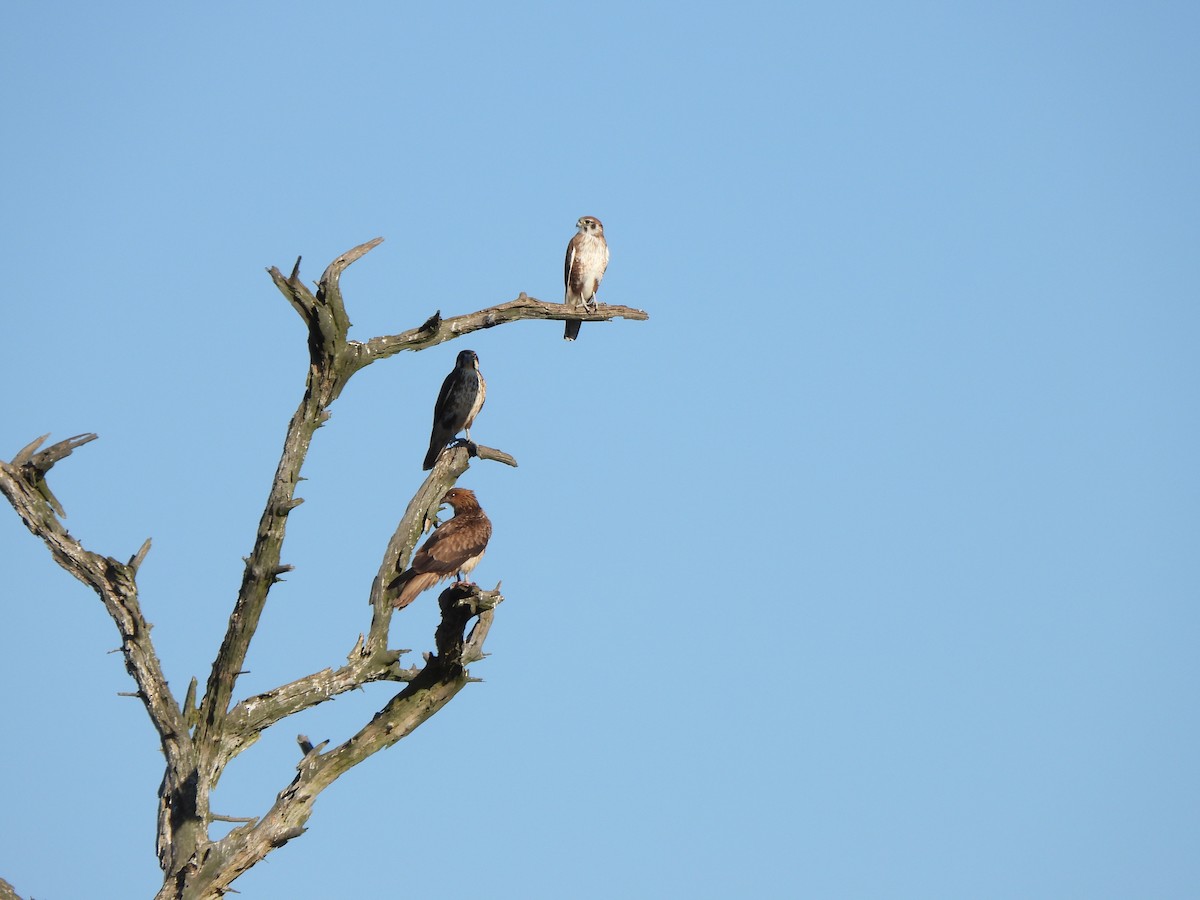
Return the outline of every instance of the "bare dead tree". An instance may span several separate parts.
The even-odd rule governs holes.
[[[440,499],[468,468],[471,456],[517,465],[511,456],[493,448],[458,446],[442,455],[408,505],[384,553],[370,592],[371,621],[341,666],[312,673],[275,689],[234,702],[236,683],[272,587],[290,567],[280,562],[289,513],[303,501],[294,495],[311,440],[351,377],[367,365],[406,350],[418,351],[484,328],[527,319],[600,321],[649,318],[642,310],[603,304],[591,313],[521,295],[516,300],[446,320],[436,313],[417,328],[360,343],[347,339],[350,325],[339,286],[341,272],[383,241],[378,237],[343,254],[327,267],[314,293],[299,280],[299,259],[288,277],[272,266],[269,275],[306,324],[311,362],[304,395],[287,428],[284,445],[224,637],[199,700],[194,678],[181,704],[167,685],[140,602],[136,575],[152,544],[149,539],[126,562],[85,549],[63,526],[64,511],[46,483],[50,468],[98,436],[85,433],[40,449],[47,436],[36,439],[0,467],[0,489],[32,533],[45,543],[57,563],[96,592],[118,629],[125,664],[161,742],[166,767],[159,791],[157,849],[164,880],[158,900],[204,900],[222,897],[235,879],[274,850],[303,833],[317,795],[355,764],[401,740],[445,706],[471,678],[466,667],[479,659],[501,592],[454,584],[439,595],[441,619],[435,634],[435,652],[424,654],[423,664],[401,665],[402,650],[387,648],[394,590],[388,585],[405,566],[427,523],[434,520]],[[300,756],[296,775],[261,816],[244,821],[219,840],[209,837],[212,821],[232,821],[211,811],[209,796],[226,766],[270,727],[295,714],[369,682],[401,683],[404,687],[352,736],[332,749],[299,736]],[[0,878],[0,899],[18,895]]]

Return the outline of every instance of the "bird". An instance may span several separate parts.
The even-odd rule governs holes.
[[[596,309],[595,297],[609,261],[609,251],[601,221],[593,216],[581,216],[577,222],[578,232],[570,240],[566,253],[564,270],[565,296],[564,302],[567,306],[575,308],[581,305],[587,310]],[[564,339],[570,341],[577,339],[582,322],[578,320],[566,320]]]
[[[470,428],[485,402],[486,394],[486,383],[479,369],[479,358],[473,350],[463,350],[458,354],[455,367],[444,381],[435,404],[431,437],[428,451],[423,464],[423,471],[432,469],[442,449],[461,431],[465,431],[467,440],[470,441]]]
[[[392,605],[398,609],[405,607],[421,593],[435,584],[452,576],[459,582],[476,566],[483,556],[492,532],[491,522],[481,508],[473,491],[456,487],[449,490],[439,503],[439,507],[448,503],[454,510],[454,515],[436,529],[414,555],[409,568],[390,583],[390,589],[400,589]]]

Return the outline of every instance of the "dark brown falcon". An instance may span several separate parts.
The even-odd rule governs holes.
[[[585,310],[594,310],[596,305],[595,297],[608,264],[609,254],[602,223],[596,217],[582,216],[577,222],[578,233],[570,240],[566,254],[564,271],[565,291],[564,303],[571,307],[583,306]],[[576,320],[566,320],[564,338],[572,342],[578,336],[582,322]]]
[[[423,465],[423,471],[432,469],[441,451],[461,431],[465,431],[467,440],[471,440],[469,430],[485,401],[486,395],[486,385],[479,368],[478,354],[471,350],[463,350],[458,354],[455,367],[444,381],[435,405],[430,443]]]
[[[414,555],[410,567],[390,584],[393,589],[399,587],[400,591],[392,604],[398,609],[407,606],[421,593],[439,582],[453,576],[459,581],[476,566],[484,554],[492,531],[491,523],[479,505],[473,491],[455,487],[447,492],[439,505],[448,504],[454,508],[455,515],[439,526]]]

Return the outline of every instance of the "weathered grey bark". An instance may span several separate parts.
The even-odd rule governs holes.
[[[386,647],[393,608],[388,585],[407,562],[426,524],[436,516],[438,501],[468,467],[471,456],[517,465],[502,451],[471,444],[443,454],[407,507],[386,549],[370,593],[371,621],[341,667],[325,669],[234,704],[234,689],[272,586],[290,567],[281,563],[288,514],[303,501],[294,495],[313,434],[329,417],[328,409],[357,370],[404,350],[420,350],[483,328],[525,319],[647,319],[642,310],[602,305],[590,315],[522,295],[508,303],[444,320],[436,313],[418,328],[361,343],[347,339],[350,325],[339,286],[341,272],[381,242],[380,237],[346,252],[327,267],[314,294],[299,279],[299,259],[288,277],[271,267],[270,276],[307,325],[310,363],[305,393],[288,426],[283,449],[225,635],[199,702],[194,678],[181,707],[165,681],[138,598],[136,574],[150,547],[149,539],[126,563],[86,550],[62,525],[63,510],[45,480],[51,467],[97,435],[79,435],[39,451],[45,435],[21,450],[9,464],[0,460],[0,489],[30,530],[47,544],[56,562],[97,592],[118,628],[126,666],[159,736],[166,763],[159,794],[158,853],[165,879],[158,900],[196,900],[221,897],[236,878],[275,849],[303,832],[316,796],[344,772],[372,754],[395,744],[443,707],[471,678],[465,666],[478,660],[501,593],[454,584],[439,595],[442,618],[435,636],[436,653],[427,655],[423,665],[401,666],[406,651]],[[302,739],[298,773],[262,817],[250,819],[215,842],[209,835],[210,822],[231,820],[211,813],[208,799],[226,765],[281,719],[374,681],[395,681],[406,686],[351,738],[330,750]],[[17,894],[1,879],[0,899]]]

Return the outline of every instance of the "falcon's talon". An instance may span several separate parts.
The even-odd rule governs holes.
[[[467,449],[469,456],[476,458],[479,456],[479,445],[474,441],[464,438],[457,438],[448,445],[448,449],[454,449],[460,447]]]

